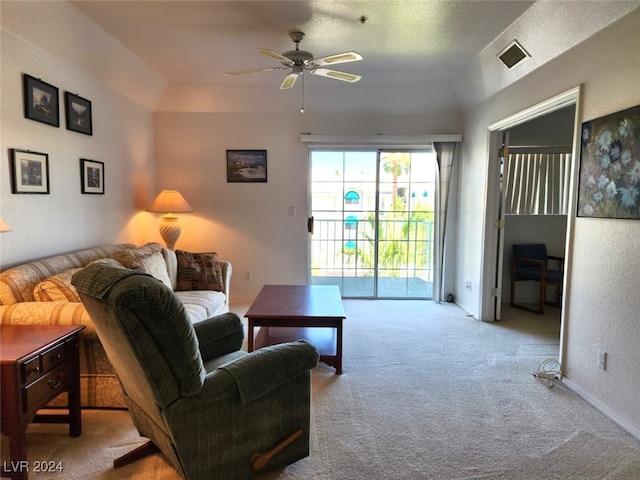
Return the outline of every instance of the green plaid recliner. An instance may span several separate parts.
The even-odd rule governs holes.
[[[120,380],[127,405],[135,426],[151,442],[113,464],[118,466],[158,449],[187,480],[244,479],[294,462],[309,455],[310,395],[310,371],[318,362],[318,351],[306,341],[300,341],[268,347],[249,354],[240,350],[244,335],[241,321],[237,315],[229,313],[194,324],[189,321],[182,304],[169,288],[151,276],[127,269],[102,264],[89,266],[74,275],[73,282],[94,323],[100,340]],[[275,455],[259,455],[275,450]]]

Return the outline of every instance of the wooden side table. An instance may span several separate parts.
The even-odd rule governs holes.
[[[1,475],[15,479],[27,479],[29,472],[39,473],[46,471],[61,473],[63,466],[62,462],[42,462],[32,465],[27,461],[26,430],[30,422],[69,423],[70,435],[75,438],[81,434],[80,381],[79,362],[79,333],[85,326],[39,325],[0,325],[1,394],[1,429],[9,438],[10,461],[3,462]],[[68,414],[38,415],[38,411],[63,392],[67,392],[69,401]]]

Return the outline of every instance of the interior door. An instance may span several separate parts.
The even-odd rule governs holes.
[[[509,148],[509,131],[504,131],[502,145],[498,154],[499,160],[500,177],[499,184],[498,217],[496,225],[497,231],[497,242],[496,279],[492,294],[494,299],[494,320],[500,320],[501,316],[502,295],[504,248],[504,243],[506,182],[509,177],[506,171],[509,165],[507,161]]]

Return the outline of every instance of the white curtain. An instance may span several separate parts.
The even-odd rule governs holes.
[[[435,246],[435,269],[434,274],[433,297],[435,301],[440,302],[444,300],[443,283],[444,278],[445,240],[447,233],[447,212],[449,200],[450,185],[452,169],[458,161],[460,146],[460,142],[433,142],[433,147],[436,154],[438,166],[436,182],[438,182],[439,193],[436,208],[437,213],[436,217]]]

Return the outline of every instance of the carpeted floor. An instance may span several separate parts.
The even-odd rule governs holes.
[[[284,469],[262,475],[264,480],[423,479],[497,479],[503,480],[532,479],[628,480],[640,478],[640,443],[560,384],[548,389],[531,375],[545,359],[558,358],[559,316],[543,317],[525,312],[505,310],[502,322],[487,324],[468,317],[454,305],[415,301],[385,301],[345,300],[344,375],[336,376],[333,369],[323,364],[313,370],[311,456]],[[83,435],[77,439],[69,438],[63,425],[30,425],[28,433],[29,459],[62,462],[64,473],[31,475],[30,479],[118,479],[173,480],[180,478],[159,453],[116,471],[110,467],[113,459],[142,443],[125,411],[83,411]],[[2,450],[5,461],[7,442],[3,436]],[[243,315],[242,306],[233,309]]]

